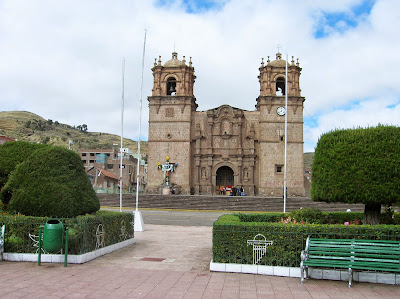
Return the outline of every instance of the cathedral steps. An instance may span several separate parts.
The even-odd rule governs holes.
[[[283,212],[283,201],[282,197],[276,198],[256,196],[205,196],[201,195],[197,196],[193,195],[161,195],[139,194],[139,209],[151,209],[202,210],[235,211],[258,211],[279,212]],[[364,211],[364,205],[360,204],[327,203],[323,202],[315,202],[308,198],[302,198],[296,197],[287,199],[286,208],[288,212],[302,208],[307,208],[314,207],[324,211],[340,211],[344,212],[348,209],[355,211]],[[119,194],[97,194],[101,207],[119,207],[120,203]],[[135,208],[136,202],[136,194],[123,194],[122,206],[126,208]]]

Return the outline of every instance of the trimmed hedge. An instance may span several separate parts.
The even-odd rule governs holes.
[[[79,155],[73,151],[60,147],[48,146],[35,150],[32,154],[16,167],[0,194],[0,197],[7,210],[21,213],[25,215],[44,217],[73,217],[97,211],[100,207],[99,201],[87,175],[85,172]]]
[[[400,240],[400,226],[396,225],[351,225],[347,226],[342,224],[326,225],[328,224],[304,224],[256,222],[242,222],[238,215],[223,215],[213,224],[213,262],[220,263],[228,263],[249,264],[253,264],[253,249],[251,245],[247,245],[247,241],[252,239],[258,234],[263,234],[267,241],[273,241],[273,245],[268,247],[266,254],[258,264],[262,265],[295,267],[299,267],[300,263],[300,253],[304,249],[306,240],[308,236],[322,238],[337,239],[335,238],[349,239],[353,238],[362,239]],[[255,214],[255,217],[261,217],[260,214]],[[346,215],[353,214],[348,212]]]
[[[134,213],[126,213],[103,211],[99,211],[95,214],[91,215],[79,216],[75,218],[57,218],[63,223],[64,227],[68,226],[69,230],[68,250],[69,254],[83,254],[94,250],[98,248],[111,245],[134,237],[134,228],[133,230],[134,217]],[[5,252],[12,253],[36,253],[37,247],[34,247],[34,241],[29,238],[29,234],[39,236],[39,227],[47,222],[51,218],[47,217],[40,217],[9,215],[4,214],[0,216],[0,226],[6,224],[5,239]],[[99,241],[105,240],[100,247]],[[100,237],[101,233],[103,233],[103,237]]]
[[[235,213],[234,216],[237,216],[241,223],[242,222],[279,222],[285,217],[285,213],[280,213],[273,212],[269,213],[263,213],[249,214]],[[230,220],[227,221],[232,221],[234,220],[230,218],[226,218]],[[223,219],[220,220],[223,221]]]
[[[362,224],[363,220],[363,213],[359,212],[323,212],[315,208],[306,208],[293,211],[286,213],[287,214],[274,212],[266,213],[246,214],[238,213],[233,215],[238,217],[241,222],[296,222],[318,224],[343,224],[347,222],[355,224]],[[388,209],[380,215],[380,223],[385,224],[400,224],[400,212],[394,212],[393,209]]]
[[[16,141],[12,142],[8,142],[0,145],[0,189],[5,185],[8,180],[9,176],[19,163],[21,163],[35,151],[40,148],[49,147],[49,145],[39,144],[34,144],[22,141]]]
[[[379,204],[376,208],[380,209],[380,204],[392,206],[400,204],[400,159],[400,127],[381,125],[377,127],[337,130],[321,135],[316,148],[312,170],[312,183],[311,196],[313,200],[329,202],[362,203],[367,205]]]

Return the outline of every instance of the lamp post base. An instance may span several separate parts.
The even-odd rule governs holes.
[[[134,211],[134,231],[143,231],[145,230],[142,215],[140,211]]]

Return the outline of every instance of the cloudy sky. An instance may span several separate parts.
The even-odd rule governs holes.
[[[250,111],[255,109],[256,98],[259,94],[258,71],[262,58],[269,56],[274,59],[279,45],[282,53],[298,58],[303,69],[300,81],[303,95],[306,99],[304,106],[304,152],[313,151],[320,135],[333,129],[382,124],[400,125],[400,1],[396,0],[219,0],[117,0],[113,1],[97,0],[0,0],[0,111],[26,110],[46,118],[72,125],[87,124],[89,131],[121,134],[122,61],[125,56],[125,95],[124,136],[136,140],[139,135],[139,106],[141,95],[142,58],[145,29],[147,33],[144,67],[142,130],[142,139],[147,140],[148,124],[148,107],[147,96],[151,95],[152,79],[151,67],[160,54],[163,63],[170,59],[175,47],[179,59],[191,57],[197,77],[194,91],[200,111],[227,104]]]

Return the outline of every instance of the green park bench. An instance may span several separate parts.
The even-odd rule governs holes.
[[[301,281],[303,284],[305,273],[308,278],[308,267],[315,267],[348,269],[349,273],[349,288],[351,287],[353,270],[369,271],[400,272],[400,241],[380,240],[344,239],[328,239],[312,238],[308,237],[306,243],[305,250],[302,251],[300,268],[301,272]]]
[[[4,248],[4,244],[5,240],[4,239],[5,229],[5,225],[3,225],[0,229],[0,261],[4,260],[3,259]]]

